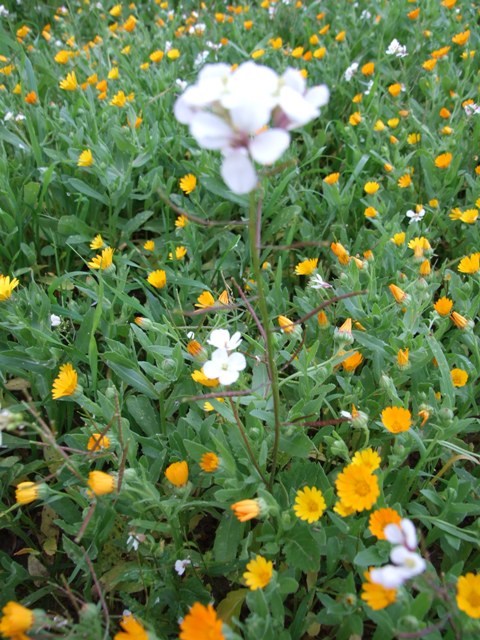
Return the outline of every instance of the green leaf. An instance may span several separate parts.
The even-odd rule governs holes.
[[[224,623],[231,625],[233,617],[239,618],[241,609],[249,590],[245,588],[230,591],[227,595],[217,606],[217,613]]]
[[[235,560],[237,556],[237,548],[243,536],[245,525],[239,521],[232,513],[226,512],[223,516],[217,529],[213,549],[215,561],[221,563],[226,563]]]
[[[287,564],[292,567],[300,569],[305,572],[310,571],[318,571],[320,567],[320,550],[308,526],[302,523],[298,523],[292,531],[290,539],[284,546],[284,551],[286,555]]]
[[[69,178],[66,182],[67,186],[73,190],[81,194],[98,201],[107,206],[108,204],[108,199],[97,191],[81,180],[74,178]]]

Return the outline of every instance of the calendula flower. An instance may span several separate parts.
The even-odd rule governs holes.
[[[350,356],[349,356],[342,361],[341,365],[344,370],[351,373],[355,371],[358,366],[363,362],[363,355],[357,351],[353,351]]]
[[[108,268],[112,265],[114,249],[109,247],[103,249],[102,253],[96,256],[89,262],[87,264],[91,269],[95,269],[104,270]]]
[[[191,376],[194,381],[208,387],[217,387],[220,383],[217,378],[211,379],[207,377],[204,373],[202,368],[202,370],[197,370],[192,373]]]
[[[314,272],[317,267],[318,262],[318,258],[314,258],[312,259],[307,259],[297,264],[295,268],[295,275],[310,275]]]
[[[337,173],[332,173],[326,176],[323,180],[326,184],[332,185],[337,183],[339,179],[340,175],[340,173],[336,172]]]
[[[372,181],[368,181],[370,182],[365,183],[364,188],[365,194],[366,192],[369,196],[374,194],[379,190],[380,186],[378,182]]]
[[[91,150],[87,149],[80,153],[80,154],[77,161],[77,166],[82,167],[89,167],[93,165],[94,163],[94,159]]]
[[[110,103],[111,106],[115,106],[120,108],[124,106],[125,105],[127,101],[127,97],[124,92],[123,89],[115,94]]]
[[[53,383],[52,390],[52,396],[54,400],[73,395],[77,389],[78,383],[78,375],[71,363],[65,363],[60,368],[59,374]]]
[[[297,517],[302,520],[312,523],[320,519],[326,509],[326,505],[322,491],[315,487],[309,487],[308,486],[297,491],[295,498],[294,511]]]
[[[404,369],[408,367],[409,365],[409,349],[407,348],[403,350],[399,349],[397,353],[397,363],[399,368]]]
[[[453,311],[450,316],[450,318],[457,328],[461,329],[465,329],[468,325],[469,323],[467,319],[463,316],[457,312]]]
[[[456,600],[458,608],[470,617],[474,619],[480,619],[480,574],[467,573],[465,576],[459,576],[457,584]]]
[[[208,452],[203,454],[200,460],[200,466],[202,470],[208,473],[215,472],[219,468],[219,464],[220,460],[216,453],[212,452]]]
[[[261,507],[260,503],[258,499],[246,499],[232,504],[230,508],[233,510],[235,515],[240,522],[244,522],[254,518],[258,517],[261,511]]]
[[[431,251],[431,246],[427,238],[423,237],[416,237],[408,242],[408,247],[414,251],[414,257],[418,259],[422,259],[425,251]]]
[[[338,242],[331,242],[330,248],[337,258],[339,262],[343,265],[348,264],[350,257],[348,252],[342,244]]]
[[[179,184],[182,191],[187,195],[194,191],[197,185],[197,179],[195,175],[191,174],[187,174],[180,179]]]
[[[115,488],[115,477],[107,473],[100,471],[96,470],[89,472],[88,480],[87,484],[92,493],[97,496],[106,495],[114,492]]]
[[[60,81],[59,86],[62,90],[71,91],[75,91],[78,87],[78,82],[76,77],[75,70],[67,74],[66,78]]]
[[[337,493],[341,502],[348,507],[352,507],[357,511],[369,510],[374,505],[380,494],[380,490],[378,484],[378,478],[372,474],[368,467],[362,464],[350,464],[340,473],[335,482]]]
[[[397,183],[400,188],[408,188],[412,183],[411,177],[409,173],[405,174],[399,178]]]
[[[15,499],[18,504],[25,505],[30,503],[34,501],[39,497],[39,493],[40,485],[33,482],[26,481],[20,483],[16,486],[15,495]]]
[[[171,464],[166,468],[165,473],[166,478],[168,479],[170,483],[177,487],[181,487],[186,485],[188,481],[188,476],[189,472],[188,467],[188,463],[185,461],[180,461]]]
[[[28,104],[34,105],[38,103],[38,97],[35,91],[29,91],[25,96],[25,102]]]
[[[395,244],[395,245],[400,246],[404,244],[406,236],[405,232],[401,232],[394,234],[394,236],[389,240]]]
[[[167,281],[166,272],[160,269],[149,273],[147,280],[152,286],[158,289],[161,289],[165,287]]]
[[[433,306],[436,312],[441,316],[445,316],[449,315],[453,306],[453,301],[445,296],[436,301]]]
[[[407,303],[409,298],[408,294],[395,284],[390,284],[389,287],[390,291],[398,304]]]
[[[277,321],[279,325],[283,332],[288,333],[292,333],[290,332],[294,331],[295,327],[294,323],[289,319],[285,316],[282,315],[278,316]]]
[[[346,505],[342,502],[341,501],[337,501],[333,507],[333,511],[339,515],[344,518],[354,514],[355,512],[356,514],[356,509],[352,507]]]
[[[172,253],[174,252],[169,252],[168,256],[170,260],[182,260],[185,256],[187,254],[187,250],[185,246],[180,246],[175,248],[175,254]]]
[[[123,25],[123,29],[128,32],[133,32],[136,26],[137,20],[134,15],[130,15],[127,19]]]
[[[474,274],[478,272],[480,268],[480,252],[478,252],[465,257],[460,260],[458,267],[458,271],[462,273],[469,274]]]
[[[389,85],[388,90],[390,94],[394,97],[397,97],[401,92],[404,89],[401,83],[395,83],[391,85]]]
[[[369,76],[373,74],[375,69],[375,64],[372,62],[368,62],[361,67],[361,73],[366,76]]]
[[[87,450],[92,451],[98,451],[102,449],[108,449],[110,446],[110,439],[108,436],[97,433],[93,433],[90,437],[87,444]]]
[[[130,614],[124,615],[120,623],[120,625],[123,631],[115,633],[114,640],[148,640],[148,635],[143,625],[139,622]]]
[[[246,566],[246,572],[243,573],[243,577],[249,589],[253,591],[258,589],[262,589],[270,583],[273,572],[273,563],[258,555],[255,559],[251,560]]]
[[[198,602],[194,603],[189,612],[180,623],[180,629],[179,640],[225,640],[225,636],[222,632],[222,621],[218,616],[211,604],[205,606]]]
[[[193,306],[203,309],[208,308],[214,306],[215,300],[212,294],[208,291],[203,291],[197,299],[197,303]]]
[[[4,276],[0,274],[0,301],[4,301],[11,297],[13,290],[20,284],[17,278],[12,279],[8,276]]]
[[[2,609],[2,617],[0,620],[0,634],[6,638],[10,638],[10,640],[28,640],[28,637],[24,634],[34,625],[34,615],[31,610],[13,601],[9,601]]]
[[[447,152],[442,154],[441,154],[435,158],[435,165],[437,168],[444,169],[448,168],[451,163],[453,157],[451,153]]]
[[[198,341],[194,340],[190,340],[187,344],[187,349],[188,353],[194,357],[198,357],[203,351],[203,347],[202,346]]]
[[[464,387],[467,382],[469,377],[467,372],[465,370],[458,368],[453,368],[450,372],[452,383],[454,387]]]
[[[378,453],[371,448],[368,448],[362,451],[357,451],[354,455],[352,459],[352,464],[362,465],[368,469],[369,469],[371,473],[380,467],[381,459]]]
[[[396,510],[389,508],[382,508],[372,512],[369,519],[369,526],[370,532],[380,540],[386,540],[385,529],[386,526],[392,524],[399,524],[401,521],[401,516]]]
[[[352,126],[357,126],[362,120],[361,112],[357,111],[353,113],[352,113],[349,118],[349,124]]]
[[[147,251],[152,252],[155,250],[155,242],[152,240],[148,240],[144,242],[143,249]]]
[[[381,417],[382,423],[388,431],[395,434],[407,431],[411,428],[412,423],[411,416],[411,411],[402,407],[393,406],[385,408],[382,412]]]
[[[468,29],[465,31],[457,34],[452,37],[452,42],[460,46],[464,46],[468,41],[470,37],[470,30]]]
[[[175,227],[178,228],[184,228],[188,223],[188,218],[186,217],[187,216],[181,215],[177,217],[175,221]]]
[[[376,611],[387,607],[396,602],[397,594],[397,589],[388,589],[380,584],[377,584],[371,581],[370,571],[366,571],[364,575],[367,581],[362,586],[361,599],[365,601],[370,608]]]

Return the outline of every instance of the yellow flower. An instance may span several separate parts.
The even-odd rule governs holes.
[[[180,228],[184,228],[188,223],[188,218],[182,214],[177,217],[175,221],[175,227]]]
[[[277,321],[278,323],[283,332],[287,333],[291,333],[294,330],[295,326],[293,322],[285,316],[281,315],[279,315]]]
[[[408,294],[405,293],[401,288],[394,284],[390,284],[389,287],[390,291],[398,304],[400,304],[408,299]]]
[[[395,83],[391,85],[388,88],[389,93],[394,97],[398,96],[401,93],[402,89],[402,85],[399,83]]]
[[[110,9],[109,14],[114,17],[118,17],[121,15],[122,11],[122,5],[120,4],[116,4]]]
[[[326,176],[323,180],[326,184],[332,185],[337,183],[339,179],[340,175],[340,173],[336,172],[337,173],[332,173]]]
[[[39,485],[33,482],[26,481],[20,483],[16,486],[15,497],[16,502],[20,504],[25,505],[30,503],[37,499],[39,495]]]
[[[165,271],[159,269],[149,274],[147,279],[150,284],[157,289],[161,289],[165,287],[167,280]]]
[[[75,71],[72,71],[67,74],[66,78],[60,81],[59,85],[62,90],[70,91],[74,91],[78,88],[78,84],[76,76]]]
[[[396,128],[398,125],[400,121],[399,118],[390,118],[387,122],[389,127],[394,128]]]
[[[93,156],[91,151],[92,150],[86,149],[79,155],[77,163],[77,166],[82,167],[89,167],[93,165],[94,161]]]
[[[454,311],[450,314],[450,318],[457,328],[461,329],[465,329],[468,325],[468,321],[465,317],[458,313]]]
[[[441,48],[432,52],[431,54],[432,58],[436,59],[437,60],[447,55],[451,48],[450,46],[445,46]]]
[[[217,387],[219,384],[219,380],[216,378],[207,378],[203,372],[203,370],[196,370],[191,374],[191,378],[195,381],[207,387]]]
[[[372,181],[368,181],[364,186],[364,190],[366,194],[372,195],[376,193],[379,190],[380,186],[378,182]]]
[[[384,531],[386,526],[389,524],[399,524],[401,520],[401,516],[396,510],[389,508],[382,508],[372,512],[369,519],[369,526],[370,532],[380,540],[385,540],[386,538]]]
[[[203,349],[202,345],[197,341],[195,340],[190,340],[187,344],[186,348],[187,348],[188,353],[194,357],[197,357],[202,353]]]
[[[152,240],[146,240],[143,246],[144,250],[149,251],[151,252],[155,250],[155,242]]]
[[[265,50],[266,49],[258,49],[258,50],[253,51],[251,55],[252,59],[257,59],[261,57],[266,53]]]
[[[220,460],[216,453],[212,452],[208,452],[203,454],[200,460],[200,466],[202,470],[208,473],[214,472],[218,469]]]
[[[457,368],[453,368],[450,372],[452,383],[454,387],[464,387],[468,380],[468,374],[465,370]]]
[[[419,270],[419,272],[421,276],[426,276],[430,275],[431,271],[431,265],[430,261],[427,259],[421,263]]]
[[[52,396],[54,400],[64,397],[70,396],[74,394],[78,385],[78,374],[70,362],[65,364],[61,365],[57,378],[54,380],[52,388]]]
[[[355,508],[346,506],[345,504],[340,501],[337,501],[333,507],[333,511],[342,517],[347,517],[357,512]]]
[[[12,640],[28,640],[28,637],[24,633],[34,625],[34,615],[31,610],[13,601],[8,601],[2,610],[3,617],[0,620],[0,634],[6,638],[10,638]]]
[[[368,62],[361,67],[361,73],[366,76],[369,76],[373,74],[375,69],[375,64],[372,62]]]
[[[381,419],[383,424],[388,431],[395,434],[407,431],[412,427],[411,413],[409,410],[402,407],[391,406],[384,409],[381,414]]]
[[[410,133],[407,137],[407,142],[412,145],[419,143],[421,139],[421,134],[419,133]]]
[[[291,53],[291,56],[295,58],[299,58],[303,55],[304,51],[304,48],[300,46],[295,48],[294,48]]]
[[[460,33],[453,36],[452,38],[452,42],[460,46],[461,46],[465,45],[468,41],[470,37],[470,30],[468,29],[465,31]]]
[[[388,589],[381,585],[371,582],[370,577],[370,572],[368,571],[364,573],[367,582],[363,583],[362,588],[361,599],[365,601],[370,608],[374,610],[381,610],[396,602],[397,593],[397,589]]]
[[[348,372],[354,372],[357,367],[363,362],[363,355],[357,351],[353,351],[353,353],[345,359],[341,363],[343,369]]]
[[[326,509],[326,504],[321,490],[315,487],[309,487],[307,486],[297,491],[295,499],[294,512],[299,519],[312,523],[320,519]]]
[[[258,589],[262,589],[270,583],[273,571],[273,563],[258,555],[255,559],[251,560],[246,566],[247,571],[242,574],[248,588],[253,591]]]
[[[167,53],[167,57],[171,60],[175,60],[179,58],[181,54],[181,53],[178,49],[174,48],[171,48]]]
[[[407,348],[403,350],[401,348],[397,353],[397,363],[400,368],[405,368],[409,366],[409,349]]]
[[[412,182],[410,174],[409,175],[408,173],[403,175],[399,178],[397,183],[400,188],[408,188],[411,184]]]
[[[385,130],[386,127],[384,123],[381,119],[378,119],[374,124],[373,126],[373,130],[377,132],[379,132]]]
[[[180,246],[175,248],[175,255],[174,257],[173,252],[169,252],[168,256],[170,260],[180,260],[184,258],[187,253],[187,249],[183,246]]]
[[[75,56],[74,52],[66,50],[59,50],[53,59],[59,64],[67,64],[70,59]]]
[[[115,489],[115,478],[111,475],[107,473],[97,470],[89,472],[87,484],[91,491],[94,495],[99,496],[108,494],[112,493]]]
[[[436,312],[441,316],[445,316],[449,315],[451,310],[453,306],[453,301],[446,297],[442,297],[435,302],[433,306]]]
[[[420,14],[420,9],[419,7],[407,13],[407,17],[411,20],[413,20],[417,19]]]
[[[423,257],[425,251],[431,250],[431,246],[427,238],[423,237],[416,237],[409,241],[408,247],[414,251],[414,257],[420,259]]]
[[[462,273],[473,274],[479,271],[480,267],[480,252],[478,252],[462,258],[458,266],[458,270]]]
[[[356,512],[370,509],[374,505],[380,494],[377,477],[373,475],[368,467],[362,464],[350,464],[340,473],[335,482],[335,484],[340,501],[348,507],[355,508]]]
[[[101,254],[97,254],[91,261],[87,263],[90,268],[93,269],[105,270],[112,265],[114,249],[110,247],[106,247]]]
[[[240,522],[245,522],[249,520],[257,517],[260,513],[260,504],[258,500],[254,499],[246,499],[232,504],[230,508],[234,511],[234,514]]]
[[[318,262],[318,257],[313,259],[307,259],[297,264],[295,268],[295,275],[311,275],[315,270],[317,266]]]
[[[362,120],[362,116],[361,115],[359,111],[352,113],[349,118],[349,124],[353,126],[357,126]]]
[[[4,276],[0,274],[0,301],[4,301],[11,297],[13,290],[20,284],[17,278],[10,279],[10,276]]]
[[[378,453],[371,448],[369,448],[362,451],[357,451],[352,459],[352,464],[362,465],[369,469],[371,473],[380,467],[381,459]],[[353,417],[353,410],[352,415]]]
[[[340,31],[335,37],[335,41],[339,42],[343,42],[345,40],[346,36],[346,31]]]
[[[423,63],[422,66],[425,70],[430,71],[432,71],[435,67],[437,63],[437,60],[433,58],[431,58]]]
[[[477,208],[472,208],[466,210],[462,212],[459,219],[463,222],[467,224],[474,224],[478,218],[478,216],[479,212]]]
[[[198,602],[195,602],[188,613],[180,623],[180,629],[179,640],[225,640],[225,636],[222,632],[222,621],[218,616],[211,604],[205,606]]]
[[[170,464],[165,471],[165,475],[168,480],[172,484],[177,487],[181,487],[187,484],[188,480],[188,463],[185,461],[181,461]]]
[[[122,107],[126,104],[127,98],[127,97],[122,89],[121,91],[117,92],[113,98],[110,102],[110,105],[113,106]]]
[[[120,626],[122,627],[123,631],[119,632],[114,636],[114,640],[148,640],[148,635],[145,629],[142,624],[135,619],[131,614],[127,615],[124,615],[120,622]]]
[[[273,49],[278,49],[282,47],[283,42],[281,37],[276,37],[278,38],[274,38],[270,39],[268,43],[272,46]]]
[[[134,15],[130,15],[127,19],[123,25],[123,29],[128,32],[133,32],[136,26],[137,20]]]
[[[401,232],[394,234],[394,235],[390,240],[395,244],[400,247],[405,241],[406,236],[405,232]]]
[[[180,179],[179,184],[180,188],[187,195],[194,191],[197,185],[197,179],[195,175],[191,174],[187,174]]]
[[[368,218],[373,218],[377,216],[378,215],[378,211],[373,207],[369,206],[371,207],[367,207],[364,212],[364,216]]]
[[[104,242],[102,236],[98,233],[93,239],[90,244],[90,249],[94,250],[98,250],[104,246]]]
[[[437,208],[439,206],[439,202],[438,199],[430,199],[428,205],[433,208]]]
[[[193,306],[203,309],[208,308],[214,306],[215,300],[212,294],[208,291],[203,291],[197,299],[197,303]]]
[[[460,576],[457,583],[457,590],[456,599],[458,608],[472,618],[476,619],[480,619],[480,574],[467,573],[465,576]]]
[[[97,451],[101,449],[108,449],[110,446],[110,440],[108,436],[97,433],[93,433],[90,437],[87,444],[87,451]]]
[[[435,165],[437,168],[444,169],[448,168],[452,160],[452,154],[448,152],[446,152],[436,157],[435,161]]]
[[[34,105],[38,103],[38,97],[35,91],[31,91],[25,95],[25,102],[28,104]]]
[[[342,244],[338,242],[331,242],[330,248],[337,258],[340,264],[344,265],[349,263],[350,258],[348,252]]]
[[[323,329],[324,329],[329,326],[329,321],[327,316],[325,312],[324,311],[320,311],[317,315],[317,319],[319,327]]]

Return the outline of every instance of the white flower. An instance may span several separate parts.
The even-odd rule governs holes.
[[[175,81],[175,84],[183,91],[185,90],[188,85],[188,84],[186,81],[182,80],[179,78],[178,77]]]
[[[175,570],[178,575],[181,576],[185,573],[186,567],[191,564],[191,560],[189,559],[184,559],[182,560],[176,560],[174,567]]]
[[[1,5],[0,6],[0,17],[8,17],[9,13],[9,12],[3,4]]]
[[[239,372],[246,368],[246,358],[240,353],[229,354],[225,349],[217,349],[211,354],[211,359],[206,362],[203,367],[203,371],[206,377],[212,379],[217,378],[222,385],[230,385],[237,381],[239,377]]]
[[[17,122],[24,121],[26,118],[27,117],[23,114],[20,113],[15,116],[15,121]]]
[[[368,96],[370,93],[373,86],[374,82],[373,80],[370,80],[367,85],[367,87],[365,91],[364,90],[364,95]]]
[[[357,71],[359,66],[358,62],[354,62],[347,68],[344,74],[344,79],[348,82],[350,81]]]
[[[409,223],[417,222],[421,221],[425,214],[425,211],[423,207],[419,211],[409,210],[406,212],[406,216],[410,219]]]
[[[406,518],[402,518],[399,524],[388,524],[384,529],[384,534],[386,538],[391,544],[402,545],[412,552],[417,546],[417,538],[415,526],[412,521]]]
[[[366,9],[362,11],[362,12],[360,15],[360,19],[363,20],[368,20],[372,17],[370,12]]]
[[[426,568],[426,562],[419,554],[409,550],[402,546],[393,547],[390,557],[391,561],[403,571],[406,580],[418,575],[424,572]]]
[[[53,328],[57,327],[61,324],[62,320],[61,319],[58,315],[52,314],[50,316],[50,322],[51,328]]]
[[[14,117],[14,115],[12,111],[7,111],[4,116],[3,120],[5,121],[3,122],[7,122],[10,120]]]
[[[379,584],[388,589],[396,589],[404,584],[405,578],[402,568],[389,564],[379,568],[370,569],[370,581],[376,584]]]
[[[195,57],[194,64],[195,67],[201,66],[206,60],[209,55],[210,51],[204,51],[202,52],[201,52]]]
[[[397,57],[404,57],[408,55],[407,51],[406,46],[400,44],[398,40],[394,39],[387,48],[386,53],[388,55],[394,55]]]
[[[332,288],[332,285],[325,281],[323,279],[318,273],[315,273],[309,280],[308,286],[313,289],[319,290],[320,289],[325,289]]]
[[[474,103],[472,104],[466,104],[464,108],[466,115],[468,116],[480,114],[480,106]]]
[[[227,351],[231,351],[238,348],[242,340],[240,332],[236,332],[230,337],[229,331],[224,329],[214,329],[211,333],[207,343],[219,349],[223,349]]]

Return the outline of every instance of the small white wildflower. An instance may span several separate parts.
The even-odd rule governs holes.
[[[474,103],[475,104],[466,104],[464,108],[464,110],[467,116],[470,116],[480,114],[480,106]]]
[[[214,329],[211,333],[207,343],[219,349],[223,349],[227,351],[231,351],[237,348],[241,344],[242,340],[240,332],[236,332],[230,337],[229,331],[224,329]]]
[[[397,57],[404,57],[408,55],[406,46],[400,44],[400,42],[396,39],[394,39],[387,48],[386,53],[388,55],[394,55]]]
[[[185,573],[186,567],[191,564],[191,560],[189,559],[184,559],[182,560],[176,560],[174,567],[175,570],[178,575],[181,576]]]
[[[415,526],[412,521],[406,518],[402,518],[399,524],[394,524],[394,523],[386,525],[384,532],[386,539],[391,543],[396,545],[401,544],[412,552],[417,546],[417,538]]]
[[[3,120],[5,121],[3,122],[7,122],[10,120],[14,117],[14,115],[12,111],[7,111],[4,116]],[[1,5],[0,7],[1,9]]]
[[[372,14],[366,9],[362,11],[362,12],[360,15],[360,19],[363,20],[369,20],[372,16]]]
[[[203,371],[206,377],[210,379],[218,379],[221,385],[230,385],[237,381],[239,377],[239,372],[246,368],[246,361],[244,355],[240,353],[229,354],[225,349],[217,349],[211,354],[211,359],[206,362],[203,367]]]
[[[310,279],[309,280],[308,286],[313,289],[319,290],[320,289],[325,289],[332,288],[332,285],[325,281],[323,279],[317,272],[316,274],[312,275]]]
[[[188,84],[186,81],[182,80],[179,78],[178,77],[175,81],[175,84],[183,91],[185,90],[188,85]]]
[[[9,12],[3,4],[1,5],[0,6],[0,17],[7,17],[9,16]]]
[[[57,327],[61,324],[62,320],[61,319],[58,315],[54,314],[51,314],[50,317],[50,322],[51,328],[53,328]]]
[[[206,60],[209,55],[210,51],[203,51],[196,55],[194,62],[194,66],[197,67],[203,64]]]
[[[409,223],[411,224],[412,223],[421,221],[425,214],[425,210],[422,207],[419,211],[409,210],[406,212],[406,216],[410,219]]]
[[[364,95],[368,96],[370,93],[372,86],[373,88],[374,81],[372,80],[370,80],[367,85],[367,87],[365,91],[364,90]]]
[[[24,121],[26,118],[24,114],[23,114],[20,113],[15,116],[15,121],[17,122]]]
[[[358,62],[354,62],[347,68],[344,74],[344,79],[348,82],[350,81],[357,71],[359,66]]]
[[[187,333],[187,337],[189,340],[193,340],[195,337],[195,333],[192,331],[191,331]]]

